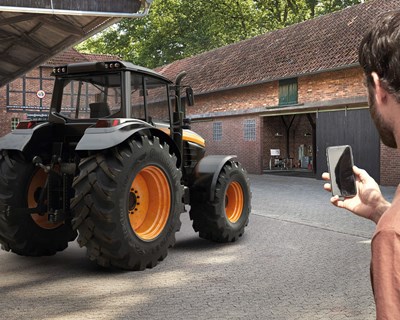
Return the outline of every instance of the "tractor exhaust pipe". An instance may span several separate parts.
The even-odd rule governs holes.
[[[182,110],[181,87],[181,83],[183,79],[187,74],[184,70],[177,75],[175,82],[175,110],[173,114],[173,139],[177,146],[179,150],[181,159],[181,163],[183,166],[183,125],[184,111]]]

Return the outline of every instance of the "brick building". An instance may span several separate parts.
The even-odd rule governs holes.
[[[188,74],[184,82],[192,85],[196,95],[196,105],[187,109],[187,115],[192,121],[192,128],[206,138],[208,154],[236,154],[249,172],[258,174],[270,170],[285,168],[313,171],[318,179],[326,169],[325,148],[330,145],[352,144],[356,164],[365,169],[382,185],[397,185],[400,180],[399,156],[396,151],[385,147],[380,141],[378,134],[370,118],[362,72],[358,62],[358,46],[365,30],[374,18],[380,14],[398,8],[400,1],[390,0],[386,1],[372,0],[365,3],[253,38],[160,67],[158,71],[171,78],[184,69]],[[279,156],[270,156],[279,150]]]
[[[389,149],[382,144],[369,115],[366,92],[363,83],[362,71],[358,63],[358,45],[368,24],[381,13],[398,8],[399,0],[371,0],[366,3],[221,48],[161,67],[157,70],[172,80],[182,69],[188,74],[184,82],[193,86],[196,96],[196,105],[187,109],[187,115],[192,121],[192,128],[206,139],[208,154],[236,154],[249,172],[259,174],[266,171],[287,169],[313,172],[317,178],[326,170],[325,148],[330,145],[352,144],[356,164],[368,170],[373,177],[383,185],[397,185],[400,178],[400,158],[395,150]],[[52,66],[79,61],[108,60],[109,56],[83,55],[71,49],[21,78],[0,89],[0,136],[9,132],[20,119],[46,116],[51,97],[52,81],[50,74]],[[43,98],[38,97],[39,89],[46,93]]]
[[[51,100],[54,79],[51,75],[54,66],[63,65],[69,63],[89,61],[102,61],[119,59],[117,57],[109,55],[90,55],[80,53],[73,49],[69,49],[55,56],[44,65],[34,69],[23,76],[0,88],[0,137],[14,129],[20,120],[33,119],[38,119],[47,118]]]

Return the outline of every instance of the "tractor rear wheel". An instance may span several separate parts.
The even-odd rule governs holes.
[[[11,251],[20,255],[29,256],[33,256],[52,255],[67,248],[69,241],[73,241],[77,235],[76,231],[73,231],[70,221],[66,221],[62,223],[50,223],[48,220],[48,214],[41,215],[37,214],[30,214],[27,212],[28,208],[36,208],[38,204],[38,199],[45,186],[47,175],[42,169],[35,167],[32,163],[25,161],[21,154],[15,153],[11,156],[7,153],[3,153],[0,158],[0,242],[4,250]]]
[[[243,235],[245,227],[248,225],[250,210],[250,204],[251,196],[248,178],[241,164],[237,162],[231,161],[225,164],[220,173],[217,180],[216,188],[214,192],[214,200],[210,202],[210,191],[206,190],[193,188],[191,191],[191,204],[190,217],[193,222],[193,227],[196,232],[199,232],[199,237],[218,242],[233,242]]]
[[[80,174],[74,182],[76,196],[71,205],[76,215],[72,225],[79,230],[78,244],[86,247],[89,259],[104,267],[115,267],[130,270],[140,270],[153,267],[166,257],[168,248],[175,244],[175,234],[180,228],[180,214],[183,210],[181,176],[181,172],[176,166],[176,157],[170,153],[168,144],[160,142],[157,137],[151,138],[140,136],[132,139],[121,145],[97,154],[83,160],[80,165]]]

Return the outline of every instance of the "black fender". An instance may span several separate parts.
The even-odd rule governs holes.
[[[79,152],[86,151],[98,151],[108,149],[116,146],[122,143],[134,135],[140,132],[146,135],[151,135],[159,137],[161,141],[165,141],[170,147],[172,152],[174,152],[178,160],[177,166],[180,167],[181,163],[181,158],[179,150],[172,138],[169,135],[146,122],[139,120],[130,121],[124,122],[115,126],[107,127],[90,127],[86,129],[84,134],[76,146],[75,150]]]
[[[220,173],[222,169],[226,163],[233,160],[238,157],[235,155],[211,155],[205,157],[201,159],[195,168],[194,175],[193,188],[199,188],[203,190],[209,190],[209,201],[214,201],[214,198],[217,181]]]
[[[26,129],[16,129],[4,136],[0,138],[0,151],[5,150],[12,150],[24,152],[33,149],[37,148],[45,143],[51,135],[52,129],[52,125],[47,122],[35,124],[32,128]]]

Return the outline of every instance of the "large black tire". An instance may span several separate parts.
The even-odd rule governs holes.
[[[37,205],[37,198],[40,189],[44,187],[46,178],[44,171],[34,166],[32,163],[25,161],[21,154],[15,152],[11,157],[8,153],[4,152],[0,157],[0,242],[4,250],[13,252],[20,255],[27,256],[35,256],[52,255],[67,248],[69,241],[73,241],[77,235],[76,231],[73,231],[70,220],[63,223],[54,224],[48,222],[47,214],[43,215],[24,213],[22,208],[35,208]]]
[[[103,151],[85,159],[80,164],[80,174],[73,183],[76,192],[76,196],[71,205],[76,215],[72,225],[79,230],[78,244],[87,248],[87,255],[89,259],[104,267],[114,267],[130,270],[142,270],[146,268],[152,268],[167,256],[168,248],[175,244],[175,233],[181,228],[180,215],[183,210],[183,188],[181,184],[181,172],[176,166],[177,157],[170,154],[169,146],[165,143],[161,143],[157,137],[138,136],[129,140],[123,144],[112,149]]]
[[[191,189],[191,202],[190,217],[193,222],[193,227],[196,232],[199,232],[199,237],[217,242],[233,242],[243,235],[245,227],[248,225],[251,206],[251,195],[248,176],[239,162],[229,161],[224,166],[219,174],[214,195],[214,201],[210,202],[210,190],[195,187]]]

